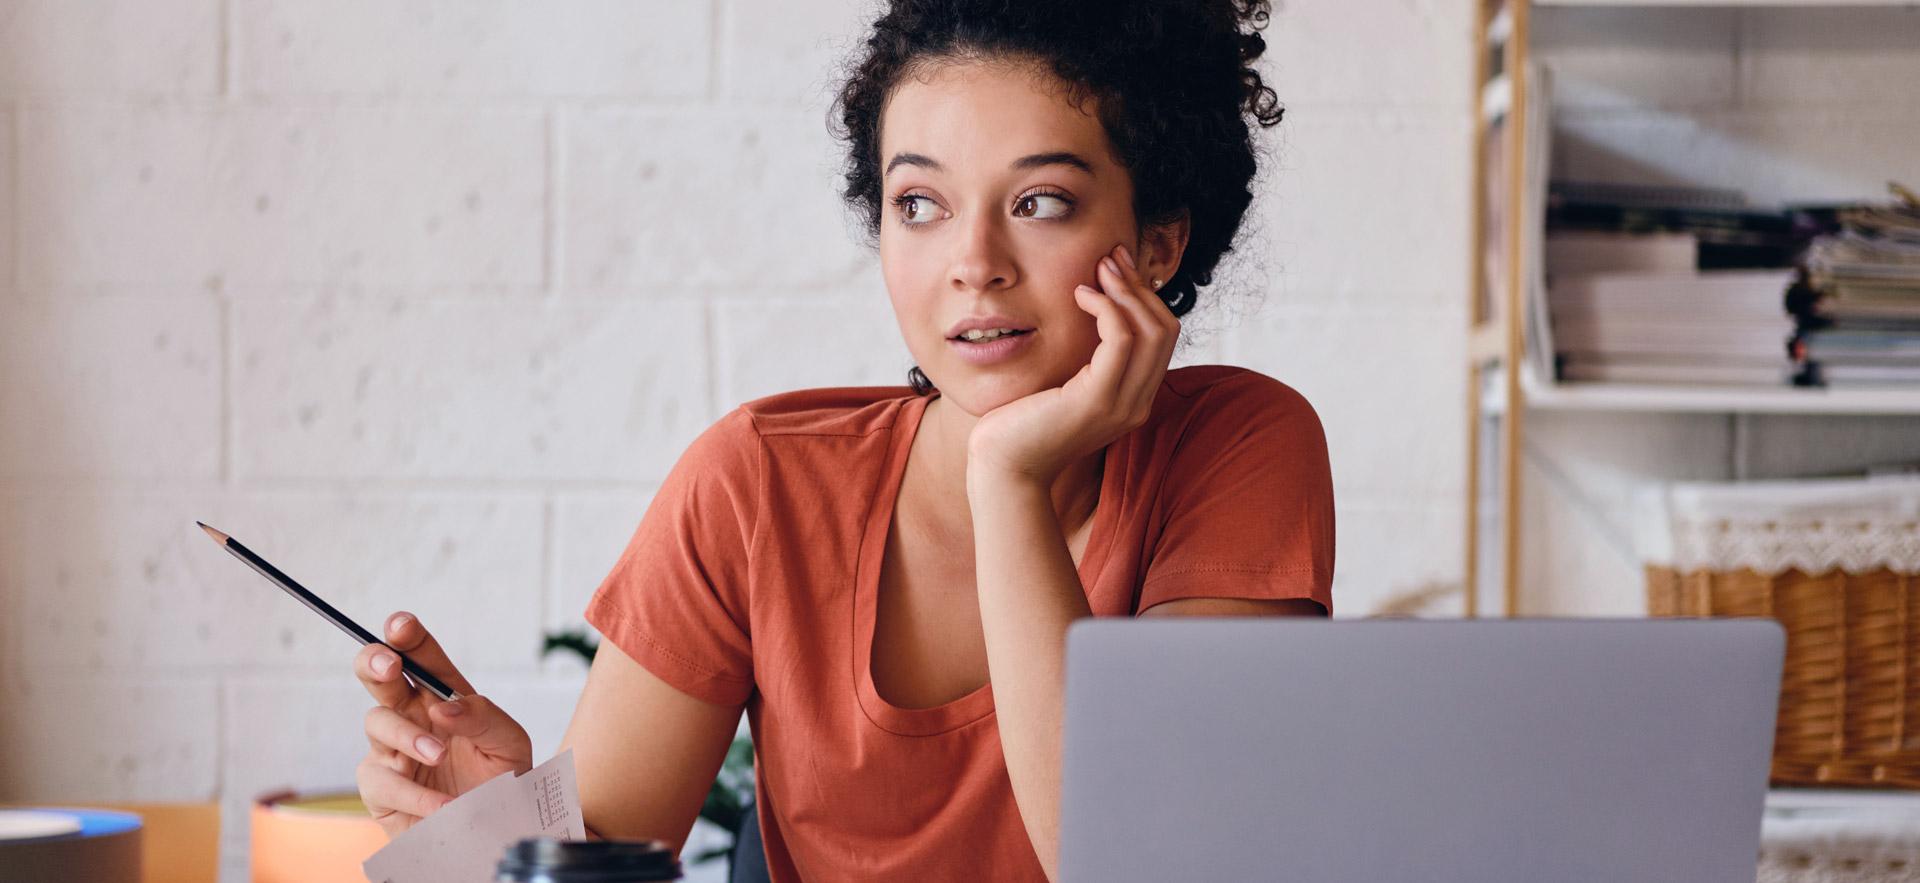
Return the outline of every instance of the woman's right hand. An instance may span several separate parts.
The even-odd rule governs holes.
[[[412,615],[399,611],[388,618],[385,628],[386,644],[403,653],[462,695],[458,701],[442,701],[429,692],[406,682],[397,656],[387,646],[369,644],[355,657],[355,673],[378,704],[366,715],[365,728],[371,749],[357,768],[357,784],[364,804],[391,838],[464,793],[504,772],[523,773],[531,769],[531,741],[523,727],[485,698],[475,694],[469,682],[453,666],[438,643]]]

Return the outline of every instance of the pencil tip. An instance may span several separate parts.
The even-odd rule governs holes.
[[[202,522],[196,521],[197,525],[218,543],[224,543],[228,539],[227,535],[209,526]]]

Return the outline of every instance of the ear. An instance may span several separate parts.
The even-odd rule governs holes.
[[[1191,224],[1190,214],[1184,214],[1174,223],[1149,227],[1143,233],[1142,240],[1136,250],[1141,276],[1149,280],[1154,279],[1170,280],[1178,269],[1189,239]]]

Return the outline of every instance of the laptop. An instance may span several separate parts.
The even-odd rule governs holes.
[[[1066,881],[1267,880],[1308,881],[1754,881],[1785,644],[1784,629],[1767,619],[1513,619],[1509,620],[1137,619],[1079,620],[1069,631],[1063,756],[1060,875]]]

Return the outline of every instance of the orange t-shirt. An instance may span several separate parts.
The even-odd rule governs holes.
[[[803,390],[748,402],[705,431],[679,460],[656,495],[624,553],[586,608],[587,621],[648,670],[685,693],[713,703],[746,705],[755,747],[758,814],[773,880],[1043,881],[1044,877],[1019,815],[999,742],[991,684],[942,706],[915,710],[891,705],[877,694],[869,667],[881,558],[913,436],[929,401],[903,386]],[[1172,598],[1312,598],[1331,612],[1335,513],[1323,430],[1309,403],[1290,387],[1256,372],[1225,366],[1193,366],[1167,372],[1147,422],[1109,445],[1090,535],[1078,571],[1095,616],[1126,616]]]

